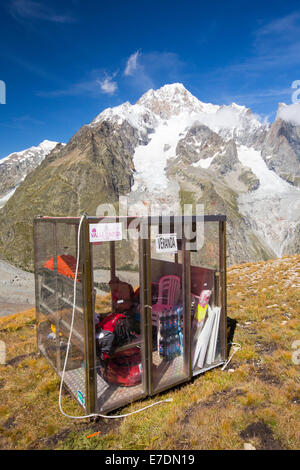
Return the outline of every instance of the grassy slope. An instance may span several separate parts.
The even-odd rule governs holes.
[[[233,368],[234,372],[215,369],[176,389],[166,392],[162,397],[173,397],[173,403],[160,405],[122,420],[101,420],[96,423],[71,421],[61,415],[57,406],[59,380],[43,358],[36,356],[34,311],[0,319],[0,339],[7,343],[7,366],[0,366],[0,390],[1,394],[0,413],[0,448],[10,449],[39,448],[90,449],[243,449],[243,442],[250,442],[257,448],[267,448],[300,449],[300,390],[299,367],[292,362],[292,342],[300,337],[299,327],[300,279],[300,255],[281,259],[232,267],[228,274],[228,315],[238,321],[233,340],[242,344],[242,349],[235,355],[228,369]],[[77,414],[83,412],[71,397],[64,393],[63,406],[68,413]],[[122,411],[129,412],[156,401],[160,396],[127,407]],[[98,430],[102,431],[100,435],[87,439],[87,435]]]

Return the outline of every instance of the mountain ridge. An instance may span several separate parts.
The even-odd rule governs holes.
[[[34,170],[43,160],[59,143],[47,140],[43,140],[38,146],[33,146],[22,151],[12,153],[0,160],[0,208],[4,205],[13,194],[16,189],[30,172]]]
[[[30,265],[32,237],[19,236],[15,219],[24,217],[28,221],[37,214],[54,215],[80,215],[84,210],[94,216],[100,203],[117,203],[119,196],[127,196],[131,215],[142,215],[151,204],[154,211],[171,211],[176,214],[186,203],[204,204],[205,213],[225,213],[228,218],[228,230],[229,264],[281,256],[283,245],[291,255],[299,249],[299,237],[300,217],[293,213],[292,206],[300,215],[300,178],[300,126],[283,120],[279,117],[272,125],[263,123],[249,108],[235,104],[221,106],[201,102],[180,84],[166,85],[158,90],[149,90],[133,106],[128,102],[103,111],[89,124],[84,124],[65,146],[55,147],[39,166],[30,173],[6,204],[0,211],[0,255],[22,266]],[[20,243],[26,239],[27,260],[16,245],[16,236]],[[272,205],[279,208],[277,214]],[[284,166],[281,161],[284,154]]]

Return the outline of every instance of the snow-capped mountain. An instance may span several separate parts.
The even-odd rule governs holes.
[[[143,139],[159,126],[165,126],[172,125],[173,121],[178,123],[175,129],[165,129],[165,138],[168,138],[168,133],[172,139],[175,136],[178,142],[183,132],[197,123],[201,123],[220,135],[227,140],[231,138],[237,138],[242,144],[251,134],[252,142],[257,133],[262,134],[264,127],[257,116],[244,106],[240,106],[234,103],[228,106],[222,106],[201,102],[195,97],[180,83],[170,85],[166,85],[158,90],[149,90],[133,106],[128,102],[114,108],[108,108],[101,113],[92,121],[91,126],[95,126],[100,123],[106,121],[119,125],[126,121],[139,132],[140,139]]]
[[[37,146],[33,146],[23,151],[13,153],[0,160],[0,208],[4,205],[13,194],[16,189],[29,173],[39,165],[43,160],[56,146],[59,142],[48,141],[50,140],[45,140]]]
[[[265,128],[254,114],[247,108],[233,104],[229,106],[220,106],[201,102],[189,92],[185,88],[182,84],[166,85],[158,90],[150,90],[146,93],[133,106],[128,102],[114,108],[108,108],[96,117],[89,126],[96,126],[106,121],[120,128],[125,123],[129,124],[136,132],[138,138],[134,156],[135,176],[134,192],[140,186],[143,190],[148,188],[151,193],[166,190],[169,182],[165,170],[168,160],[177,159],[179,147],[192,129],[201,124],[220,136],[219,143],[233,139],[242,144],[247,143],[256,147],[258,140],[265,134]],[[192,150],[198,152],[198,160],[203,158],[200,149],[203,144],[203,136],[198,133],[194,133],[192,140],[188,143]],[[220,152],[213,154],[210,151],[208,159]],[[208,161],[202,163],[207,166]]]
[[[196,187],[191,188],[193,178],[199,181],[213,182],[214,190],[223,194],[225,184],[235,195],[239,214],[246,219],[248,224],[268,253],[280,256],[287,247],[287,243],[297,232],[300,219],[300,191],[297,186],[300,180],[300,127],[293,123],[282,120],[280,112],[273,126],[263,124],[260,118],[245,107],[234,103],[228,106],[222,106],[201,102],[179,83],[163,86],[158,90],[149,90],[133,105],[127,102],[120,106],[107,109],[96,117],[91,126],[96,126],[104,122],[111,122],[120,132],[125,123],[135,129],[133,162],[135,170],[133,176],[134,183],[129,194],[129,200],[134,206],[133,212],[140,210],[144,212],[150,201],[158,208],[178,212],[181,203],[179,193],[188,186],[193,193],[199,193]]]
[[[64,215],[78,215],[85,211],[94,215],[100,203],[116,202],[121,194],[128,196],[129,215],[144,214],[151,208],[151,213],[166,212],[179,213],[185,203],[203,204],[205,214],[226,213],[228,220],[228,242],[229,263],[251,261],[300,252],[300,125],[295,118],[300,108],[280,107],[275,121],[272,125],[263,123],[260,118],[245,107],[234,104],[227,106],[201,102],[180,84],[176,83],[154,90],[149,90],[133,105],[128,102],[103,111],[89,124],[83,126],[65,146],[59,146],[22,183],[19,189],[12,197],[13,204],[7,204],[0,212],[0,253],[1,249],[1,234],[5,240],[3,252],[10,260],[15,259],[21,265],[28,265],[28,258],[24,259],[24,251],[12,241],[8,245],[7,240],[17,229],[18,207],[22,207],[22,214],[28,221],[37,213]],[[24,240],[28,245],[27,251],[32,250],[30,240]],[[33,194],[39,194],[38,200],[34,198]]]

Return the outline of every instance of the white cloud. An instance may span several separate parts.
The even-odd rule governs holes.
[[[277,18],[257,29],[256,34],[257,38],[260,38],[272,35],[272,37],[275,35],[280,35],[281,39],[286,36],[291,42],[291,37],[294,33],[298,35],[299,31],[299,27],[300,13],[299,11],[295,11],[283,17]]]
[[[132,74],[136,71],[138,64],[137,62],[141,52],[137,51],[131,55],[127,61],[126,67],[124,73],[124,75],[128,76],[129,75],[134,75]]]
[[[259,127],[262,121],[261,117],[257,114],[248,114],[248,110],[246,107],[237,105],[234,103],[228,106],[222,106],[217,109],[216,112],[207,113],[207,112],[198,113],[197,117],[197,121],[207,126],[211,129],[216,132],[223,129],[243,129],[249,125],[253,125]],[[194,120],[193,116],[190,118]]]
[[[102,80],[98,80],[98,82],[103,93],[109,94],[112,95],[115,93],[118,88],[118,86],[117,82],[113,81],[114,76],[112,77],[106,77],[106,78]]]
[[[66,88],[62,89],[56,89],[48,91],[39,91],[36,93],[38,96],[49,97],[75,96],[85,95],[98,96],[100,91],[107,94],[113,95],[118,88],[117,82],[113,81],[115,74],[112,76],[107,76],[103,79],[95,78],[84,80],[80,82],[72,84]]]
[[[300,66],[300,56],[299,52],[300,44],[300,11],[296,11],[284,17],[275,19],[256,29],[252,33],[253,40],[252,45],[252,54],[243,61],[230,64],[225,67],[215,69],[214,76],[222,76],[222,83],[225,76],[230,80],[232,76],[236,77],[237,74],[245,74],[248,80],[253,77],[272,72],[277,69],[279,74],[285,69],[285,73],[292,68]]]
[[[300,103],[297,103],[289,105],[282,104],[279,106],[277,114],[277,118],[280,118],[286,121],[300,126]]]
[[[142,53],[139,49],[128,58],[123,74],[127,79],[130,84],[134,87],[136,91],[145,92],[151,88],[155,88],[162,83],[162,77],[164,77],[164,83],[172,83],[182,81],[182,77],[181,70],[184,64],[179,58],[177,54],[169,52],[160,52],[156,51],[147,53]]]
[[[67,14],[59,14],[50,7],[44,3],[36,1],[30,0],[11,0],[9,7],[10,14],[16,19],[31,20],[43,20],[52,22],[57,23],[71,23],[75,21],[75,20],[71,15]]]

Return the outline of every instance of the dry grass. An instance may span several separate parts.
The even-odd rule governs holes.
[[[213,370],[178,388],[166,392],[162,397],[173,397],[173,403],[160,405],[122,420],[101,420],[94,424],[86,420],[81,423],[75,423],[60,415],[57,404],[59,380],[45,360],[36,354],[35,337],[34,310],[13,316],[0,319],[0,340],[6,341],[8,366],[0,366],[0,390],[1,394],[0,417],[0,447],[5,449],[48,448],[85,449],[242,449],[244,442],[251,442],[256,448],[273,449],[299,449],[300,441],[300,391],[299,366],[292,362],[292,342],[300,339],[299,325],[300,295],[300,255],[281,259],[232,267],[228,273],[228,315],[238,321],[233,340],[242,344],[242,349],[235,355],[228,369],[233,368],[234,372]],[[63,400],[64,409],[72,414],[80,414],[81,410],[72,398],[65,394]],[[140,403],[136,403],[126,407],[123,411],[128,412],[155,401],[160,397],[155,397]],[[86,440],[87,435],[98,430],[103,433]],[[109,307],[110,300],[108,296],[105,302]]]

